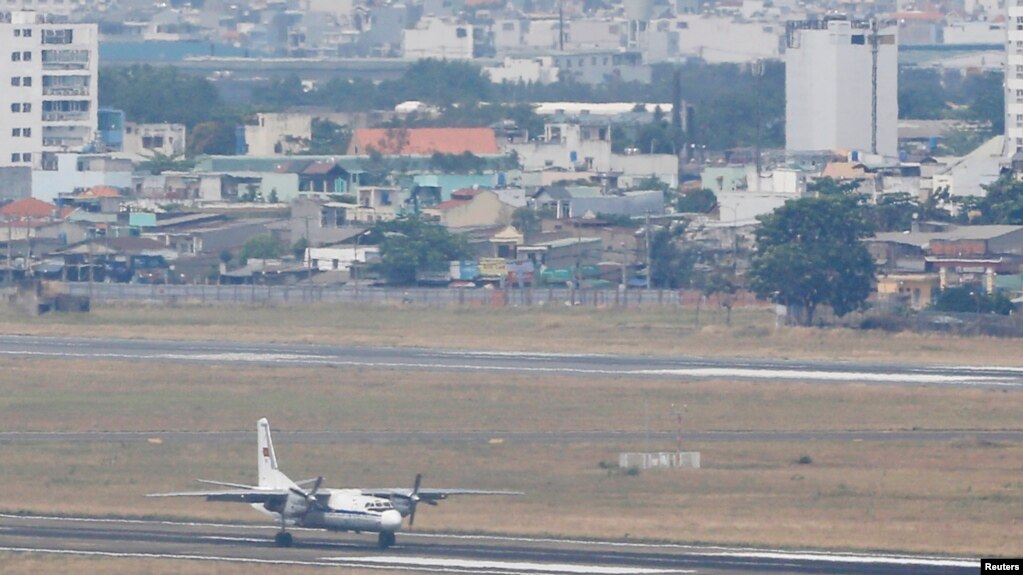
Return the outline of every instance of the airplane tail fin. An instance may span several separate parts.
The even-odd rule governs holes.
[[[258,456],[258,487],[272,489],[292,486],[292,482],[282,473],[278,469],[278,464],[272,442],[269,424],[267,418],[261,418],[257,424]]]

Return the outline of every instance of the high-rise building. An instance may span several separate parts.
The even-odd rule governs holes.
[[[1011,159],[1018,151],[1023,150],[1023,0],[1007,0],[1006,41],[1006,66],[1004,76],[1005,128],[1005,145],[1004,149],[1006,158]]]
[[[92,142],[97,131],[97,114],[98,30],[96,24],[70,24],[40,13],[27,11],[0,12],[0,134],[0,166],[26,166],[46,170],[55,165],[57,152],[79,151]]]
[[[841,149],[892,156],[897,156],[897,121],[898,117],[897,84],[898,73],[895,28],[879,28],[871,22],[851,21],[843,17],[830,17],[824,20],[796,21],[788,23],[786,37],[786,150],[804,152]]]

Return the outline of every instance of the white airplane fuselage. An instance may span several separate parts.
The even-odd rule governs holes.
[[[388,532],[393,533],[399,530],[402,524],[402,515],[388,499],[362,495],[358,489],[321,489],[319,493],[325,495],[321,500],[325,505],[326,509],[314,509],[300,517],[286,516],[284,521],[289,525],[311,528],[319,528],[340,531],[367,532]],[[280,512],[268,509],[264,504],[252,504],[253,508],[274,518],[275,522],[280,522]]]

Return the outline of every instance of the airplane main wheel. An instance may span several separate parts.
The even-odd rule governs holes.
[[[293,544],[293,538],[291,534],[287,532],[280,532],[275,535],[275,542],[276,546],[281,547],[291,547]]]
[[[396,535],[392,532],[380,532],[378,538],[378,547],[382,549],[386,549],[394,544],[396,540]]]

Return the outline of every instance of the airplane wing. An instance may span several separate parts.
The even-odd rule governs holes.
[[[450,496],[459,495],[494,496],[511,496],[524,495],[524,492],[463,489],[454,488],[450,489],[422,488],[418,490],[419,500],[431,503],[446,499]],[[410,497],[413,491],[408,488],[364,488],[360,490],[363,495],[387,498],[396,497]]]
[[[238,490],[206,491],[147,494],[146,497],[204,497],[209,501],[219,501],[253,503],[264,503],[287,498],[289,490],[266,490],[240,489]]]

